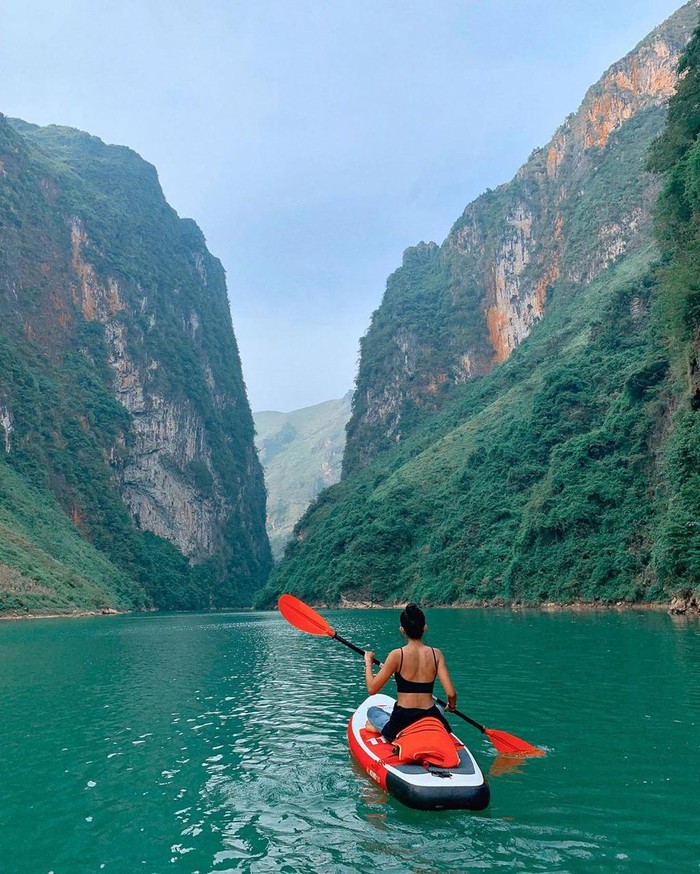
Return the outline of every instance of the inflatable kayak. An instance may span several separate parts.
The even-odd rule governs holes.
[[[351,752],[365,772],[384,790],[408,807],[426,810],[459,809],[482,810],[488,806],[490,799],[490,790],[486,779],[469,750],[455,735],[451,735],[460,763],[452,768],[443,768],[415,763],[407,764],[401,763],[395,752],[394,742],[388,742],[377,733],[366,730],[367,712],[370,706],[382,706],[390,713],[396,701],[389,696],[381,693],[368,697],[355,711],[348,724],[348,739]]]

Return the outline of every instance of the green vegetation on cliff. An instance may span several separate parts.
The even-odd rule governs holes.
[[[229,313],[223,269],[209,253],[195,222],[180,219],[164,199],[154,168],[126,147],[109,146],[83,132],[57,127],[40,128],[0,116],[0,444],[0,511],[3,515],[0,560],[7,585],[0,587],[0,609],[44,610],[152,605],[173,609],[248,603],[269,572],[270,554],[264,527],[264,487],[253,444],[253,428]]]
[[[283,590],[314,600],[336,602],[342,597],[387,602],[407,598],[433,602],[651,601],[699,590],[700,582],[700,425],[700,296],[699,182],[700,37],[694,37],[681,64],[688,72],[671,104],[668,127],[654,150],[653,168],[666,176],[658,211],[661,251],[651,239],[585,282],[586,241],[598,239],[615,201],[636,196],[624,164],[633,156],[635,172],[641,174],[653,108],[611,136],[591,166],[605,175],[578,179],[589,206],[571,209],[563,225],[570,261],[549,288],[546,315],[502,365],[446,392],[441,412],[417,414],[401,441],[321,495],[296,528],[295,537],[262,598],[269,600]]]
[[[147,606],[148,601],[140,586],[83,537],[47,491],[36,488],[0,458],[0,604],[3,610],[17,613],[70,612],[77,610],[126,609]]]
[[[584,287],[615,260],[645,248],[653,238],[652,209],[658,190],[658,180],[644,172],[647,148],[663,127],[666,104],[676,84],[675,66],[697,22],[697,3],[690,1],[611,67],[587,92],[579,109],[567,118],[544,147],[536,149],[511,181],[486,192],[468,205],[441,246],[422,243],[406,251],[402,266],[389,278],[383,300],[361,342],[361,356],[343,466],[344,475],[352,473],[401,440],[450,400],[452,389],[504,362],[544,315],[560,280]]]
[[[640,600],[662,598],[663,589],[651,566],[652,532],[659,511],[654,456],[650,450],[665,408],[663,393],[667,363],[656,341],[654,321],[650,317],[654,285],[648,278],[649,250],[610,269],[584,292],[568,297],[562,287],[554,297],[547,317],[503,366],[455,391],[455,399],[393,450],[381,454],[370,466],[323,493],[298,526],[297,537],[270,583],[270,591],[285,590],[314,599],[336,601],[342,596],[378,601],[412,598],[434,602],[498,601]]]
[[[700,594],[700,281],[700,86],[700,27],[693,36],[679,65],[680,79],[677,92],[670,104],[666,130],[653,146],[649,167],[665,176],[666,183],[658,201],[657,226],[660,243],[665,249],[664,265],[660,271],[659,317],[664,329],[665,347],[675,378],[669,404],[670,432],[662,451],[663,492],[666,509],[657,536],[656,559],[669,585],[683,595]]]
[[[647,247],[653,237],[649,206],[656,184],[644,170],[649,146],[662,129],[665,115],[663,108],[654,106],[639,111],[610,136],[604,148],[593,149],[585,157],[583,174],[572,156],[563,164],[556,179],[546,176],[546,151],[535,154],[525,167],[530,178],[519,178],[483,195],[465,211],[442,246],[422,244],[406,251],[402,265],[389,279],[384,297],[361,344],[361,357],[343,465],[344,473],[351,473],[408,435],[448,402],[454,389],[470,377],[486,374],[493,366],[494,354],[483,312],[486,278],[498,268],[507,271],[512,260],[519,259],[525,264],[518,278],[518,287],[541,282],[549,305],[557,288],[571,297],[589,272],[594,275],[617,255],[616,246],[628,253]],[[521,222],[533,237],[540,229],[533,253],[526,254],[528,240],[524,236],[509,240],[513,222]],[[455,241],[468,230],[480,242],[463,250]],[[466,349],[470,353],[466,371],[459,374],[458,361]],[[628,222],[635,226],[631,233],[621,231]],[[617,229],[609,241],[604,234],[609,228]]]

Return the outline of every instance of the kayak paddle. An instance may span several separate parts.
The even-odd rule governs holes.
[[[365,651],[339,635],[322,616],[305,603],[294,596],[284,593],[278,600],[278,609],[289,623],[301,631],[318,636],[327,636],[343,644],[362,656]],[[500,754],[514,756],[544,756],[544,751],[505,731],[487,728],[456,709],[448,712],[458,716],[485,734]],[[381,667],[382,662],[375,657],[372,662]],[[437,703],[446,708],[446,702],[436,698]]]

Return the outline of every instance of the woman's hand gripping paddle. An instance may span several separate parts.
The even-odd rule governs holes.
[[[308,605],[292,595],[284,594],[278,599],[278,608],[286,620],[301,631],[318,636],[327,636],[343,644],[362,656],[365,651],[338,635],[328,622]],[[508,756],[544,756],[544,751],[515,736],[504,731],[487,728],[456,709],[451,712],[463,719],[486,735],[499,753]],[[436,698],[438,704],[445,707],[445,701]],[[380,667],[382,663],[375,657],[373,662]]]

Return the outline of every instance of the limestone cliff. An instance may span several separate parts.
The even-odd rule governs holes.
[[[157,605],[176,606],[247,603],[251,592],[265,580],[271,561],[264,525],[265,501],[263,480],[253,441],[254,431],[231,322],[223,268],[207,249],[203,236],[193,221],[180,219],[164,200],[155,169],[134,153],[65,127],[42,128],[0,118],[0,256],[0,339],[14,359],[14,371],[0,373],[0,407],[6,463],[31,475],[33,483],[49,490],[82,534],[142,585]],[[37,396],[26,390],[29,383],[49,388]]]
[[[389,279],[385,296],[362,343],[362,352],[344,463],[345,473],[368,462],[377,452],[398,442],[412,429],[424,410],[433,411],[441,407],[449,388],[503,363],[543,317],[554,286],[572,288],[592,282],[610,263],[648,243],[652,237],[651,212],[659,182],[644,171],[647,147],[663,126],[666,103],[675,89],[677,60],[697,22],[698,1],[692,0],[650,34],[633,51],[611,67],[587,93],[578,111],[567,119],[544,148],[535,150],[511,182],[484,194],[467,207],[442,246],[421,244],[405,253],[403,266]]]

